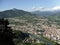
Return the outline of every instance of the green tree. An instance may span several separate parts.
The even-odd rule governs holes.
[[[14,35],[12,31],[11,27],[8,27],[9,23],[8,20],[4,19],[0,19],[0,45],[15,45],[13,41],[13,37]]]

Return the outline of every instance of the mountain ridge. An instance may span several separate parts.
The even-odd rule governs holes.
[[[33,14],[45,16],[48,16],[53,15],[59,12],[60,12],[60,10],[50,11],[42,11],[39,10],[31,12]]]
[[[11,10],[7,10],[0,12],[0,19],[1,17],[5,18],[10,17],[14,17],[24,15],[31,15],[31,13],[23,10],[15,9],[9,9]]]
[[[6,18],[13,17],[17,17],[25,15],[31,15],[36,16],[34,15],[39,16],[45,16],[46,17],[47,16],[58,15],[59,17],[60,11],[51,12],[49,11],[40,11],[30,12],[26,11],[13,8],[13,9],[2,11],[0,13],[0,18]]]

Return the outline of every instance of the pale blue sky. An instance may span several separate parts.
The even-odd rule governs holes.
[[[12,9],[10,8],[15,8],[24,10],[29,11],[33,8],[31,7],[41,7],[50,8],[56,6],[60,6],[60,0],[0,0],[0,11],[5,10]]]

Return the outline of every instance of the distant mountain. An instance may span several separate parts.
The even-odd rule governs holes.
[[[36,11],[30,12],[33,14],[45,16],[48,16],[53,15],[59,12],[60,12],[60,10],[55,10],[57,11]]]
[[[48,16],[48,18],[50,18],[52,20],[60,20],[60,12],[57,12],[52,15]]]
[[[8,10],[0,12],[0,19],[1,17],[5,18],[10,17],[14,17],[24,15],[33,15],[29,12],[17,9],[11,9],[9,10]]]
[[[15,9],[12,9],[0,12],[0,19],[1,17],[5,18],[14,17],[18,17],[24,15],[31,15],[36,16],[34,15],[41,16],[46,16],[55,15],[59,15],[60,13],[57,12],[60,12],[59,10],[57,11],[52,11],[54,12],[50,11],[38,11],[30,12],[22,10],[17,9],[13,8]]]

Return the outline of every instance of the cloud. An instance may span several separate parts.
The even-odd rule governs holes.
[[[46,8],[40,7],[32,7],[33,12],[34,11],[37,10],[41,10],[41,11],[45,9]]]
[[[59,10],[60,8],[60,6],[56,6],[56,7],[51,8],[54,10]]]
[[[38,11],[36,10],[43,11],[53,11],[60,10],[60,6],[56,6],[51,8],[39,7],[32,7],[32,11]]]

